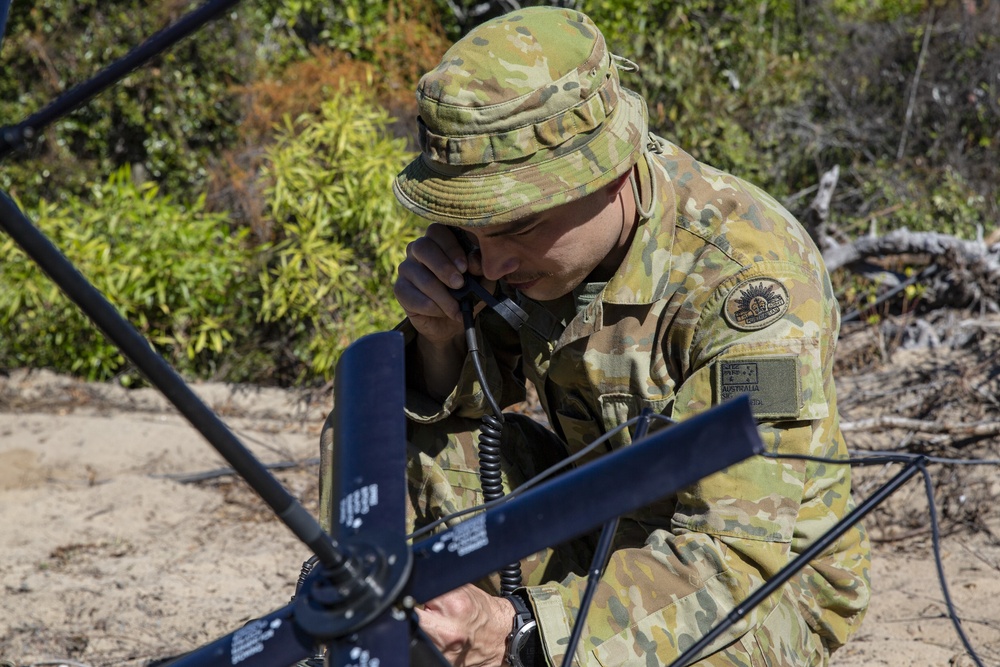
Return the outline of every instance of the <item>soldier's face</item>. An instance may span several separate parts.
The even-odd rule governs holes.
[[[570,292],[585,280],[600,281],[609,279],[624,258],[635,222],[634,204],[631,196],[623,196],[623,180],[584,198],[496,228],[463,228],[478,248],[483,276],[490,280],[502,280],[531,298],[543,301],[555,299]]]

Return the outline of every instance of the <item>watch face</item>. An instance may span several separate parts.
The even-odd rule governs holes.
[[[538,643],[538,634],[535,620],[530,620],[517,630],[511,641],[511,661],[512,667],[531,667],[535,664],[536,646]]]
[[[514,626],[508,636],[506,661],[513,667],[533,667],[535,663],[535,657],[538,653],[535,646],[540,646],[540,642],[536,622],[533,617],[531,609],[525,601],[516,594],[507,597],[515,611]]]

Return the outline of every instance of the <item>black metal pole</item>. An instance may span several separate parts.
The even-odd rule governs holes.
[[[191,423],[250,485],[299,539],[310,547],[323,564],[335,572],[340,569],[347,576],[354,576],[353,567],[343,554],[339,546],[307,511],[247,449],[211,409],[207,407],[151,345],[31,222],[6,193],[0,192],[0,225],[77,305]]]
[[[587,614],[597,589],[597,585],[607,566],[610,556],[615,534],[619,525],[620,517],[615,517],[603,525],[588,574],[588,581],[580,602],[579,609],[564,657],[562,667],[571,667],[574,654],[581,638]],[[635,443],[645,437],[653,414],[651,408],[643,408],[632,439]]]
[[[218,16],[239,2],[239,0],[211,0],[200,7],[185,15],[173,24],[155,34],[88,80],[71,88],[46,106],[17,125],[0,127],[0,160],[33,137],[52,122],[75,109],[134,70]]]
[[[668,667],[673,667],[687,664],[720,635],[745,616],[812,560],[818,556],[857,522],[880,504],[903,484],[917,473],[926,461],[926,457],[917,457],[899,473],[825,533],[791,562],[783,568],[732,610],[728,615],[699,640],[674,660]]]
[[[6,30],[6,27],[9,11],[11,4],[11,0],[0,0],[0,52],[2,52],[2,47]]]

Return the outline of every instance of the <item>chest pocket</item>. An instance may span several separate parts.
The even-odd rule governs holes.
[[[555,411],[555,415],[560,435],[567,444],[570,453],[574,454],[601,436],[603,432],[601,421],[594,415],[583,400],[576,396],[568,395],[563,397]],[[589,460],[607,451],[607,447],[598,447],[596,451],[583,458],[583,462]]]
[[[650,408],[654,414],[661,414],[671,402],[671,398],[649,399],[626,393],[610,393],[599,396],[599,401],[602,418],[607,430],[611,430],[621,424],[638,416],[644,408]],[[610,443],[614,450],[631,444],[635,426],[631,426],[612,436]],[[661,428],[666,424],[655,421],[650,424],[650,431]]]
[[[672,398],[646,399],[627,393],[609,393],[598,397],[599,415],[594,415],[582,399],[573,395],[565,397],[560,408],[554,412],[562,435],[573,454],[600,437],[640,414],[643,409],[648,407],[656,414],[662,413],[671,404]],[[631,426],[615,434],[605,443],[582,460],[587,461],[607,452],[624,447],[631,444],[635,426]],[[650,426],[650,430],[662,428],[664,424],[654,421]]]

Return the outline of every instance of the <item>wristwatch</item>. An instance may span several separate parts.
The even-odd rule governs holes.
[[[506,654],[504,660],[512,667],[534,667],[538,664],[544,665],[540,638],[538,630],[526,592],[516,591],[511,595],[505,597],[515,608],[515,616],[512,629],[507,638]]]

